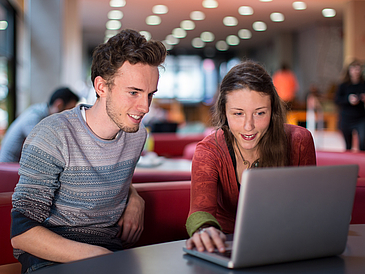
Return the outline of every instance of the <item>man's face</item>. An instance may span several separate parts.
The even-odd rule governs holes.
[[[114,83],[108,93],[106,99],[106,112],[110,119],[123,131],[132,133],[138,131],[142,119],[146,113],[148,113],[152,98],[157,89],[159,74],[157,67],[139,63],[133,65],[126,61],[118,70],[118,71],[114,78]]]

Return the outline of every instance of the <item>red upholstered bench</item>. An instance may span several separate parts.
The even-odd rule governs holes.
[[[355,164],[359,165],[359,172],[358,177],[365,177],[365,152],[353,152],[349,151],[343,152],[321,151],[316,151],[317,161],[317,165],[319,166],[330,165],[338,165]]]
[[[10,192],[14,191],[14,189],[19,179],[18,171],[19,167],[19,163],[0,163],[0,193],[3,192]]]
[[[183,156],[184,149],[186,145],[200,141],[206,136],[206,133],[196,134],[189,134],[189,135],[174,133],[153,133],[152,135],[154,142],[154,150],[159,156],[163,156],[172,158],[181,157]]]
[[[134,186],[138,192],[145,201],[145,223],[144,230],[136,246],[140,246],[184,239],[188,239],[188,235],[186,231],[185,224],[188,215],[190,204],[190,181],[182,181],[180,182],[172,182],[144,183],[134,184]]]
[[[0,252],[0,265],[13,263],[18,262],[13,256],[13,251],[10,240],[11,215],[11,210],[12,206],[11,202],[12,192],[2,192],[0,195]]]

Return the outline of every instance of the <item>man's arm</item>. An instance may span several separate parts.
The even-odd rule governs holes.
[[[41,226],[36,226],[19,235],[16,236],[11,239],[12,246],[17,249],[20,249],[40,258],[56,262],[64,263],[68,262],[92,257],[107,254],[112,252],[105,248],[98,246],[82,243],[67,239]]]
[[[118,236],[120,236],[123,242],[125,242],[124,246],[127,247],[132,245],[138,241],[143,230],[144,226],[144,216],[145,202],[137,192],[135,188],[131,184],[129,191],[129,200],[126,208],[118,223],[121,229]]]

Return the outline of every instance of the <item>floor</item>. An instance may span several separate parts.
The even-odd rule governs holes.
[[[340,152],[345,151],[345,144],[344,140],[340,131],[315,131],[315,132],[311,134],[313,135],[315,143],[316,150],[333,151],[338,151]],[[358,144],[357,137],[355,134],[353,141],[353,151],[358,151]]]

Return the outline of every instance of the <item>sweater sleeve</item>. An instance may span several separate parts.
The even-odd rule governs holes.
[[[219,178],[218,166],[221,164],[218,158],[214,153],[214,149],[211,148],[208,143],[203,141],[197,145],[196,151],[195,151],[192,163],[192,174],[191,193],[191,197],[189,217],[186,222],[187,232],[191,235],[200,227],[205,224],[210,224],[219,228],[221,227],[215,217],[217,209],[217,198],[218,189],[217,182]]]
[[[52,130],[42,127],[37,126],[32,132],[29,138],[27,139],[23,149],[19,171],[20,178],[13,195],[12,200],[12,224],[11,233],[12,237],[21,234],[35,226],[42,225],[49,216],[54,197],[59,187],[59,183],[58,179],[64,167],[64,163],[60,159],[58,150],[56,148],[58,144],[56,136]],[[42,149],[45,145],[49,151],[53,151],[55,153],[48,153]]]
[[[286,124],[286,130],[288,134],[289,139],[290,157],[290,165],[293,166],[316,165],[316,156],[314,143],[312,135],[308,130],[304,128],[299,126],[292,125]]]

